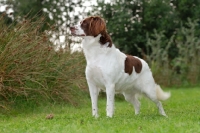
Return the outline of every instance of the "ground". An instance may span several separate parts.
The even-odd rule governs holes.
[[[159,115],[156,106],[152,102],[145,98],[141,98],[141,113],[135,117],[134,110],[131,104],[128,103],[120,98],[117,98],[115,104],[115,114],[113,118],[107,118],[106,116],[105,107],[106,101],[105,97],[100,97],[99,104],[99,111],[100,117],[96,119],[91,116],[91,109],[89,99],[84,102],[85,104],[75,107],[69,105],[63,104],[54,104],[32,108],[27,110],[26,108],[0,114],[0,132],[3,133],[58,133],[126,133],[135,133],[133,132],[142,133],[196,133],[200,132],[200,88],[196,87],[197,88],[186,88],[182,89],[172,88],[166,90],[171,91],[172,97],[168,100],[163,102],[163,105],[167,115],[168,115],[168,118]],[[49,114],[53,115],[52,118],[48,118]]]

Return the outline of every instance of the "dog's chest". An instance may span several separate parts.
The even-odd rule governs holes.
[[[106,81],[106,77],[104,71],[103,73],[103,68],[101,66],[95,65],[87,65],[86,70],[86,74],[87,78],[89,78],[91,80],[97,85],[102,88],[104,88],[104,85]]]

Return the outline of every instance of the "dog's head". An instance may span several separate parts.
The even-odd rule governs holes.
[[[103,19],[97,16],[90,16],[92,17],[85,18],[85,19],[81,21],[79,25],[73,26],[70,27],[71,33],[72,35],[77,36],[93,36],[95,37],[102,32],[104,32],[106,29],[106,25]]]
[[[76,36],[80,36],[82,37],[87,36],[91,36],[95,37],[99,35],[100,34],[101,34],[100,43],[103,45],[107,43],[109,43],[108,47],[111,47],[112,46],[112,42],[111,39],[106,30],[106,24],[105,22],[101,17],[97,16],[90,16],[92,17],[85,18],[85,19],[81,21],[79,25],[71,26],[70,29],[72,35]]]

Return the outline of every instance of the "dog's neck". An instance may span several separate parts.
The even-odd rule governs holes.
[[[81,37],[83,38],[82,45],[83,45],[83,49],[85,48],[90,49],[94,47],[99,48],[100,46],[100,48],[104,47],[111,48],[113,44],[112,45],[112,41],[108,39],[109,40],[104,40],[101,38],[105,38],[100,34],[95,37],[91,36],[85,36]]]
[[[115,46],[113,45],[110,47],[108,47],[110,43],[111,42],[106,42],[106,43],[102,45],[100,41],[100,38],[103,37],[99,34],[97,37],[89,36],[85,36],[83,37],[82,46],[85,56],[87,61],[95,60],[99,58],[100,56],[101,58],[105,56],[106,59],[106,56],[109,56],[110,51],[115,49]]]

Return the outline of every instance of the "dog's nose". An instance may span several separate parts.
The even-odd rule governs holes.
[[[74,26],[70,26],[70,29],[71,31],[76,29],[75,28]]]

